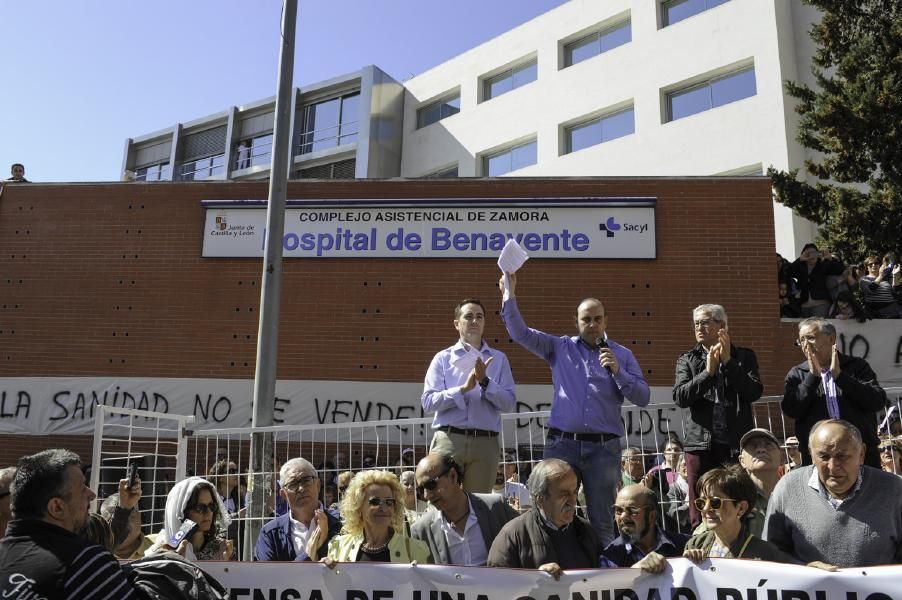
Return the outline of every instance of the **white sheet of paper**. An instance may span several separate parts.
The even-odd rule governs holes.
[[[521,247],[515,239],[510,238],[505,245],[500,254],[497,263],[503,274],[504,282],[503,302],[509,299],[509,282],[508,273],[516,273],[529,258],[525,250]]]

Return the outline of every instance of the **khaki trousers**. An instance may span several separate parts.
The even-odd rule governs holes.
[[[463,486],[466,492],[485,493],[490,493],[495,480],[500,456],[499,438],[486,436],[470,436],[442,431],[436,431],[433,436],[429,452],[437,452],[451,455],[464,471]]]

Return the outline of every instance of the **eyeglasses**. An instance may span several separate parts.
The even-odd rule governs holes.
[[[726,498],[721,498],[717,496],[713,496],[709,497],[700,497],[695,499],[695,505],[698,510],[702,511],[706,509],[709,504],[712,509],[717,510],[721,508],[723,503],[727,501],[737,502],[737,500]]]
[[[313,483],[316,478],[315,476],[307,475],[301,477],[294,481],[287,483],[283,486],[286,490],[290,491],[295,492],[299,491],[302,487],[307,487],[313,484]]]
[[[714,319],[704,319],[699,321],[694,321],[694,326],[696,329],[701,328],[706,328],[710,327],[713,323],[720,323],[721,321]]]
[[[620,516],[626,513],[632,516],[636,516],[642,512],[646,507],[641,507],[629,506],[623,507],[616,505],[612,505],[611,510],[615,516]]]
[[[888,453],[892,454],[898,450],[893,446],[884,446],[879,449],[880,453]],[[4,497],[0,494],[0,498]]]
[[[186,512],[195,512],[205,514],[208,512],[213,513],[217,512],[218,505],[214,501],[207,504],[199,503],[193,506],[186,507]]]
[[[446,468],[444,471],[437,476],[425,482],[421,485],[418,485],[416,489],[417,489],[418,494],[422,495],[425,490],[434,491],[438,484],[438,480],[443,477],[449,472],[450,468]]]
[[[236,467],[230,467],[227,472],[229,473],[227,474],[238,474],[239,472],[238,468]]]
[[[388,508],[393,508],[396,504],[396,500],[393,498],[387,498],[373,497],[368,500],[368,504],[373,507],[380,507],[384,505]]]

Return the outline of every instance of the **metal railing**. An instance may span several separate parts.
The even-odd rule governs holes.
[[[157,517],[169,488],[183,477],[193,475],[206,476],[216,461],[225,459],[235,463],[241,474],[239,487],[230,492],[237,506],[244,506],[247,490],[241,486],[260,474],[276,485],[279,466],[290,458],[303,457],[315,465],[322,484],[321,499],[328,505],[341,499],[336,483],[342,473],[371,469],[384,469],[398,473],[415,468],[416,462],[428,452],[432,434],[432,417],[380,421],[225,429],[187,430],[186,426],[193,418],[106,407],[101,408],[95,433],[94,465],[102,465],[92,473],[91,488],[99,491],[117,481],[125,471],[123,462],[128,456],[145,455],[145,444],[154,443],[152,477],[141,480],[152,495],[146,508],[142,499],[142,514],[149,511],[145,533],[158,531],[161,519]],[[621,414],[626,434],[623,445],[639,448],[646,469],[663,461],[662,450],[671,432],[684,439],[686,411],[669,402],[640,407],[624,404]],[[543,458],[548,411],[503,414],[499,443],[502,454],[514,460],[500,460],[499,470],[517,472],[520,482],[525,483],[532,466]],[[781,396],[767,396],[754,403],[755,425],[771,430],[779,440],[784,440],[792,432],[780,408]],[[262,525],[285,507],[279,505],[274,486],[268,504],[255,514],[244,511],[234,516],[234,523],[229,532],[237,549],[245,549],[244,534],[252,520]],[[267,434],[274,460],[274,473],[255,473],[248,470],[252,434]],[[886,388],[892,404],[902,413],[902,387]],[[167,454],[160,419],[170,419],[173,423],[167,430],[177,440],[170,440]],[[672,503],[659,491],[659,516],[663,519]],[[112,423],[106,414],[127,414],[129,423]],[[240,560],[252,560],[248,549],[238,552]],[[141,437],[149,430],[156,433],[150,441]],[[329,496],[329,486],[336,486],[335,495]],[[790,458],[784,443],[783,448],[787,464]],[[407,449],[414,451],[410,460],[405,455]],[[111,474],[102,479],[100,470]],[[118,428],[130,428],[126,433],[120,433]]]

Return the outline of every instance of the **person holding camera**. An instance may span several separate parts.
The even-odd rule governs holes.
[[[804,246],[799,258],[793,262],[790,268],[791,275],[797,282],[800,294],[801,310],[801,317],[821,316],[826,318],[832,302],[827,279],[832,276],[842,275],[845,269],[843,263],[837,258],[832,255],[823,256],[815,244],[809,243]]]

